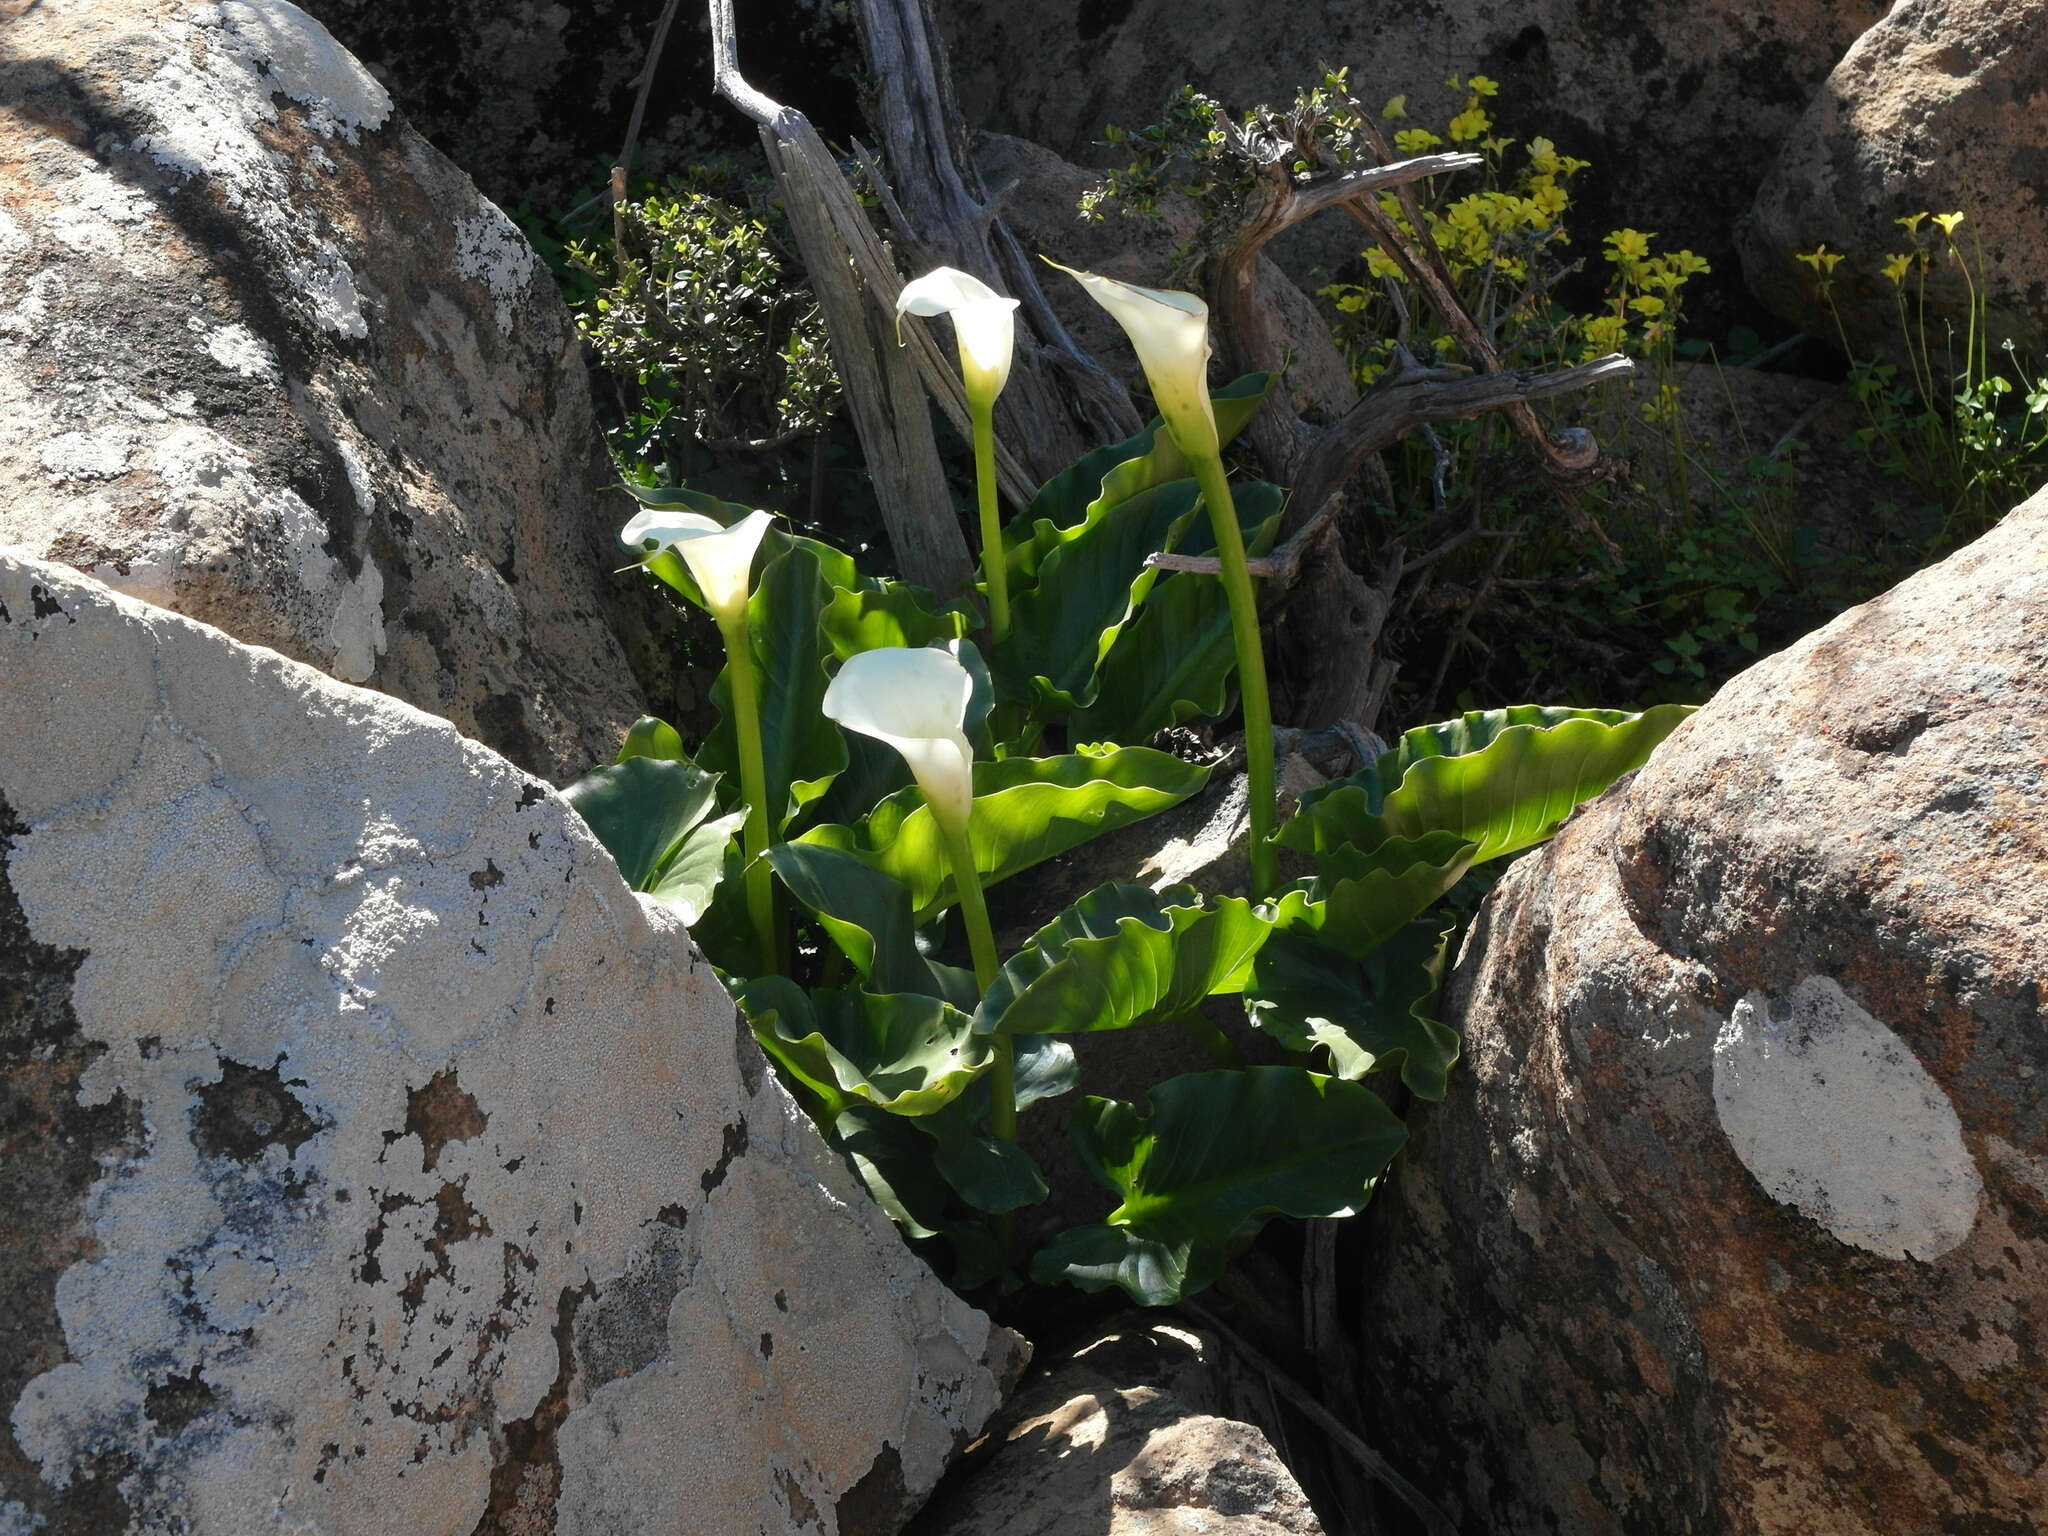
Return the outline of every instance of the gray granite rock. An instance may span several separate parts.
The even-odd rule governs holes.
[[[1782,147],[1741,230],[1743,269],[1752,288],[1781,315],[1832,341],[1838,316],[1852,343],[1865,352],[1904,350],[1896,287],[1881,271],[1891,255],[1911,249],[1912,240],[1894,221],[1922,213],[1965,213],[1956,241],[1975,272],[1967,278],[1929,224],[1920,230],[1939,258],[1926,276],[1925,323],[1937,373],[1959,372],[1973,282],[1987,297],[1994,344],[2010,336],[2030,355],[2048,345],[2048,127],[2038,106],[2048,87],[2048,4],[2041,0],[1903,0],[1837,64]],[[1845,259],[1833,272],[1832,310],[1813,271],[1795,258],[1822,245]],[[1917,277],[1906,286],[1916,317],[1923,306]],[[1952,325],[1958,361],[1950,366],[1943,335]]]
[[[576,815],[541,782],[431,716],[42,563],[0,554],[0,1181],[0,1531],[341,1533],[894,1532],[1021,1367],[1021,1342],[941,1287],[775,1082],[719,983],[673,916],[633,895]]]
[[[608,754],[643,703],[630,659],[658,683],[665,663],[642,635],[629,659],[610,622],[637,636],[645,593],[612,577],[625,499],[612,494],[573,326],[547,273],[512,221],[397,116],[383,87],[289,0],[234,0],[194,8],[164,0],[48,0],[8,12],[0,64],[0,539],[445,717],[534,772],[564,782]]]

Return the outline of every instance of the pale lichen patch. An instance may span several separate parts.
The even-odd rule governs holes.
[[[511,220],[491,201],[480,196],[476,213],[455,222],[457,272],[483,285],[492,296],[495,320],[501,334],[510,335],[519,299],[536,271],[536,257],[531,247]]]
[[[1983,1186],[1949,1097],[1897,1034],[1854,1001],[1829,977],[1809,976],[1778,1000],[1754,990],[1736,1004],[1713,1047],[1713,1095],[1719,1120],[1740,1160],[1773,1199],[1795,1206],[1842,1242],[1894,1259],[1934,1260],[1963,1243],[1975,1225]]]
[[[126,474],[137,445],[137,435],[132,431],[121,426],[91,431],[71,431],[50,439],[39,455],[40,465],[53,482],[110,480]]]
[[[319,22],[288,0],[226,0],[219,8],[222,22],[245,56],[263,68],[266,84],[308,109],[308,125],[323,135],[339,134],[352,144],[358,142],[358,130],[379,128],[388,118],[393,105],[387,91]]]
[[[257,336],[246,325],[237,322],[217,327],[206,334],[204,344],[205,351],[217,363],[243,377],[264,379],[276,383],[282,383],[282,371],[275,348],[267,341]]]

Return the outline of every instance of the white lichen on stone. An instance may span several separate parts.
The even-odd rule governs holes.
[[[1948,1096],[1897,1034],[1855,1002],[1830,978],[1812,975],[1779,1000],[1754,991],[1737,1003],[1714,1042],[1712,1088],[1719,1121],[1738,1157],[1772,1198],[1794,1206],[1843,1242],[1892,1259],[1933,1260],[1961,1244],[1976,1224],[1982,1181],[1963,1140],[1960,1121]]]
[[[340,135],[350,144],[358,143],[358,130],[379,128],[389,117],[393,102],[384,87],[312,17],[288,0],[226,0],[219,8],[223,24],[242,54],[263,69],[266,84],[307,108],[309,126],[326,136]]]
[[[1,1408],[44,1484],[59,1490],[114,1463],[133,1530],[468,1533],[483,1515],[505,1434],[559,1389],[557,1530],[793,1530],[784,1500],[801,1498],[823,1514],[885,1454],[914,1498],[995,1406],[987,1320],[935,1282],[771,1078],[742,1071],[732,1005],[672,914],[633,896],[574,813],[519,771],[433,717],[81,582],[60,567],[0,557],[0,691],[21,728],[0,733],[0,785],[27,826],[8,859],[31,939],[81,951],[70,1005],[97,1057],[78,1085],[82,1103],[128,1103],[144,1132],[86,1195],[82,1252],[53,1289],[63,1357]],[[556,1331],[573,1312],[578,1349],[596,1337],[580,1309],[639,1308],[649,1324],[602,1375],[565,1374]],[[202,1130],[213,1094],[266,1073],[293,1128],[243,1118],[244,1141],[210,1147]],[[169,1430],[150,1419],[150,1390],[176,1378],[205,1394],[192,1418]],[[685,1246],[672,1289],[649,1296],[626,1281],[660,1245]],[[193,444],[193,474],[233,478],[232,454]],[[463,1111],[438,1120],[419,1106],[438,1082]],[[40,619],[32,583],[62,614]]]
[[[479,196],[477,212],[454,223],[457,273],[482,284],[492,296],[495,320],[502,335],[510,336],[517,304],[536,272],[536,256],[521,232],[494,202]]]
[[[81,255],[117,258],[126,250],[126,229],[144,221],[149,214],[145,195],[90,162],[80,165],[72,176],[52,189],[57,206],[44,217],[44,228],[59,242]]]
[[[217,327],[205,335],[204,349],[216,362],[242,376],[281,382],[282,372],[275,348],[266,340],[257,336],[246,325],[237,322]]]
[[[205,178],[260,239],[304,300],[314,323],[342,337],[361,340],[369,333],[350,264],[316,215],[296,206],[286,160],[263,143],[258,130],[279,121],[273,93],[301,102],[310,129],[354,138],[358,129],[382,123],[390,110],[388,97],[310,16],[283,0],[232,0],[228,6],[197,6],[186,21],[160,25],[164,57],[148,76],[120,87],[127,101],[146,115],[152,125],[134,141],[134,148],[186,178]]]
[[[366,552],[355,578],[325,549],[329,531],[318,513],[291,489],[266,487],[256,478],[249,457],[232,442],[203,425],[177,427],[153,446],[153,467],[166,489],[166,514],[153,538],[144,541],[145,557],[119,585],[137,595],[156,596],[152,578],[192,562],[180,549],[193,534],[220,527],[271,530],[263,546],[279,551],[290,579],[288,587],[269,593],[290,633],[323,636],[328,652],[321,664],[345,682],[368,682],[387,643],[382,612],[383,574]]]
[[[51,439],[38,455],[41,466],[53,482],[110,480],[126,474],[138,439],[132,430],[115,427],[91,431],[70,431]]]

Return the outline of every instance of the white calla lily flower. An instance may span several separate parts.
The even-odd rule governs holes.
[[[649,507],[633,517],[621,532],[621,542],[642,557],[671,547],[686,564],[713,615],[722,626],[735,622],[744,611],[749,596],[752,563],[773,519],[772,514],[756,510],[729,528],[702,514]]]
[[[903,756],[942,829],[951,838],[965,837],[973,799],[972,748],[963,731],[964,717],[973,689],[973,678],[955,658],[940,649],[888,648],[857,653],[846,661],[828,687],[822,703],[822,712],[843,726],[889,744]]]
[[[949,314],[953,321],[963,380],[970,398],[991,404],[1008,381],[1014,350],[1014,314],[1020,301],[1002,296],[971,274],[942,266],[907,284],[898,296],[896,309],[900,341],[902,318],[906,313],[926,318]]]
[[[1136,351],[1158,409],[1176,446],[1190,459],[1217,454],[1221,446],[1206,379],[1210,353],[1208,305],[1195,294],[1132,285],[1097,274],[1073,270],[1046,258],[1049,263],[1080,281],[1091,297],[1121,325]]]

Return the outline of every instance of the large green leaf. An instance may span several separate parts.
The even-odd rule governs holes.
[[[742,809],[705,821],[691,831],[643,890],[694,928],[709,908],[727,870],[727,854],[741,830],[747,813]]]
[[[827,680],[823,663],[828,647],[820,622],[833,594],[809,548],[794,548],[766,565],[746,610],[756,669],[770,833],[778,836],[806,804],[822,795],[848,762],[840,730],[821,711]],[[739,785],[737,734],[733,720],[730,666],[715,681],[711,696],[723,719],[698,754],[701,764],[727,775],[728,786]]]
[[[1475,864],[1518,851],[1549,838],[1574,808],[1641,764],[1691,709],[1667,704],[1639,714],[1523,708],[1470,714],[1457,721],[1405,733],[1400,744],[1362,772],[1305,796],[1300,810],[1279,834],[1282,845],[1318,855],[1348,846],[1368,851],[1387,839],[1448,832],[1476,844]]]
[[[1064,910],[1003,966],[974,1016],[977,1031],[1023,1035],[1104,1031],[1170,1021],[1185,1015],[1211,994],[1242,991],[1254,956],[1272,929],[1245,900],[1220,896],[1207,905],[1192,886],[1177,886],[1156,894],[1140,884],[1109,884],[1097,888]]]
[[[973,1208],[993,1214],[1003,1214],[1044,1200],[1050,1190],[1030,1155],[1017,1145],[976,1130],[938,1141],[934,1144],[933,1159],[940,1176]]]
[[[1451,832],[1435,832],[1418,839],[1390,838],[1368,851],[1349,845],[1320,854],[1318,874],[1283,893],[1270,915],[1276,928],[1315,935],[1322,944],[1359,959],[1390,939],[1456,884],[1471,866],[1477,846]]]
[[[1003,530],[1012,594],[1029,591],[1045,558],[1120,503],[1155,487],[1190,478],[1189,467],[1157,419],[1129,440],[1094,450],[1046,482],[1025,509]],[[1244,375],[1211,396],[1221,441],[1229,443],[1262,405],[1275,377],[1268,372]]]
[[[828,1122],[834,1137],[875,1201],[910,1238],[930,1238],[944,1230],[952,1192],[934,1165],[932,1140],[914,1128],[914,1123],[857,1101],[844,1107]]]
[[[1090,749],[1054,758],[1014,758],[973,764],[975,795],[969,838],[984,883],[999,881],[1110,830],[1177,804],[1201,788],[1210,770],[1147,748]],[[851,850],[910,889],[915,920],[922,925],[954,901],[954,888],[941,833],[915,788],[885,798],[860,826],[826,825],[807,830],[797,841]]]
[[[650,894],[694,927],[707,909],[725,872],[727,847],[744,818],[743,813],[715,817],[718,776],[679,759],[640,755],[594,771],[562,792],[613,856],[630,888]]]
[[[1094,699],[1096,670],[1124,624],[1144,601],[1159,573],[1146,564],[1147,557],[1172,547],[1197,516],[1199,494],[1192,479],[1152,487],[1118,501],[1053,546],[1037,570],[1037,585],[1022,592],[1013,602],[1011,634],[993,656],[996,685],[1003,700],[1030,703],[1040,714],[1070,710]]]
[[[968,616],[956,609],[935,611],[926,590],[900,582],[891,581],[855,590],[835,588],[820,617],[822,631],[832,654],[842,661],[863,651],[895,647],[918,648],[964,635],[968,627]]]
[[[1435,917],[1408,924],[1388,942],[1359,961],[1295,932],[1276,932],[1257,956],[1245,997],[1252,1024],[1295,1050],[1328,1049],[1337,1076],[1354,1080],[1380,1067],[1399,1063],[1403,1083],[1421,1099],[1440,1100],[1460,1048],[1459,1036],[1430,1013],[1441,981],[1452,926]]]
[[[1183,571],[1167,576],[1151,589],[1138,616],[1111,636],[1112,643],[1099,667],[1095,700],[1072,717],[1068,728],[1070,741],[1146,741],[1162,729],[1199,716],[1217,716],[1229,709],[1229,680],[1237,664],[1227,594],[1219,577]],[[1279,488],[1261,481],[1235,487],[1232,495],[1250,556],[1269,554],[1278,532],[1285,498]],[[1213,527],[1206,516],[1197,516],[1178,546],[1184,554],[1214,554]]]
[[[796,842],[772,846],[764,855],[795,899],[807,906],[874,992],[913,993],[942,998],[969,1009],[975,1004],[971,988],[965,997],[947,983],[950,967],[933,967],[918,950],[909,892],[903,884],[849,850],[819,843]]]
[[[1123,1102],[1089,1097],[1076,1111],[1071,1132],[1077,1150],[1093,1176],[1122,1201],[1101,1225],[1071,1229],[1039,1252],[1032,1265],[1032,1278],[1049,1284],[1063,1279],[1093,1292],[1116,1284],[1141,1305],[1167,1305],[1210,1284],[1219,1273],[1233,1239],[1245,1239],[1276,1213],[1303,1218],[1347,1216],[1364,1207],[1378,1178],[1407,1139],[1404,1126],[1370,1090],[1358,1084],[1285,1066],[1178,1076],[1151,1089],[1149,1120]]]
[[[763,1050],[807,1087],[835,1114],[857,1100],[900,1115],[930,1115],[952,1101],[988,1066],[992,1054],[987,1039],[973,1035],[969,1016],[936,998],[911,994],[879,995],[859,990],[806,990],[783,976],[767,976],[748,981],[735,993]]]
[[[617,862],[629,888],[644,890],[666,861],[676,853],[687,834],[716,809],[718,775],[682,761],[649,757],[634,757],[593,771],[561,792]]]

